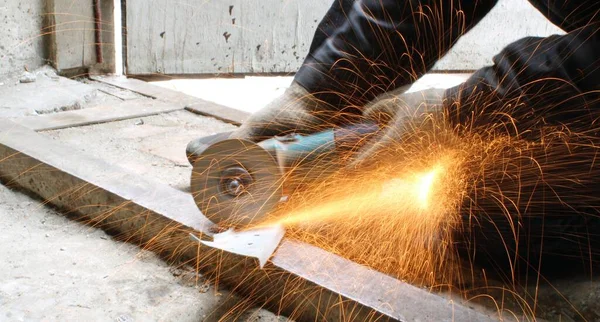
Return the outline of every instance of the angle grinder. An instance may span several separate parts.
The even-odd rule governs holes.
[[[328,130],[310,135],[292,134],[274,137],[257,143],[246,140],[229,138],[229,133],[222,133],[190,142],[187,150],[188,158],[193,166],[191,178],[191,192],[198,207],[207,218],[217,225],[234,227],[247,226],[261,220],[279,203],[285,201],[298,186],[327,176],[327,172],[339,169],[336,165],[343,153],[354,150],[379,130],[378,124],[362,123]]]

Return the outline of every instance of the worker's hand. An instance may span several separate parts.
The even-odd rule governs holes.
[[[403,140],[412,127],[417,126],[421,126],[425,123],[440,119],[442,116],[442,106],[445,89],[440,89],[434,88],[416,92],[405,93],[401,90],[397,93],[391,93],[383,97],[372,104],[365,107],[364,117],[368,120],[372,120],[381,124],[382,128],[379,135],[374,138],[362,148],[353,159],[349,166],[352,169],[360,168],[376,164],[380,161],[384,161],[392,156],[393,152],[401,145]]]
[[[291,85],[282,95],[254,114],[235,131],[231,134],[230,138],[246,139],[257,142],[279,135],[283,135],[291,133],[306,134],[314,133],[328,127],[327,125],[334,121],[332,109],[327,104],[320,102],[294,81]]]
[[[279,97],[257,112],[253,114],[238,128],[234,131],[216,135],[210,138],[201,138],[191,141],[188,145],[186,151],[190,164],[194,164],[195,160],[204,149],[215,142],[229,138],[236,139],[243,139],[258,142],[280,135],[284,135],[292,133],[309,134],[317,132],[331,126],[337,113],[331,112],[334,110],[331,106],[319,101],[296,82],[292,82],[289,88]]]

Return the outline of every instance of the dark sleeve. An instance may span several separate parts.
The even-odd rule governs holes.
[[[315,42],[302,66],[295,76],[295,81],[305,88],[317,98],[338,108],[353,106],[360,107],[380,94],[412,83],[428,71],[451,48],[461,35],[468,31],[486,15],[497,2],[476,0],[449,1],[433,0],[428,1],[392,0],[356,0],[350,8],[347,4],[345,10],[330,10],[328,20],[337,21],[336,29],[329,28],[329,34],[320,33],[319,42]],[[343,16],[343,23],[339,24],[340,20],[336,15]]]
[[[543,38],[537,37],[527,37],[510,44],[493,58],[493,66],[485,67],[477,71],[464,83],[446,91],[445,107],[452,122],[473,128],[482,127],[487,129],[492,126],[511,124],[504,131],[525,133],[539,125],[546,124],[560,125],[568,122],[573,126],[579,124],[588,128],[594,122],[592,110],[600,108],[598,91],[600,90],[600,26],[596,22],[562,35],[555,35]]]
[[[542,14],[550,21],[558,27],[567,32],[569,32],[586,26],[589,24],[599,20],[600,6],[600,1],[595,0],[561,1],[535,0],[529,0],[530,3]]]
[[[309,53],[316,51],[325,42],[327,38],[333,35],[335,31],[343,25],[347,21],[348,14],[351,10],[355,0],[334,0],[328,11],[319,23],[314,35],[309,49]]]

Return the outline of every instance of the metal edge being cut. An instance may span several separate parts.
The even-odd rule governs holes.
[[[284,239],[262,270],[256,259],[229,253],[206,246],[189,238],[190,233],[196,235],[209,234],[210,223],[198,210],[191,195],[132,174],[115,165],[80,153],[43,135],[4,119],[0,119],[0,178],[5,185],[25,190],[61,210],[71,217],[114,233],[120,238],[160,254],[167,260],[192,264],[208,278],[213,278],[259,306],[300,321],[497,321],[494,317],[469,308],[461,304],[402,282],[312,246]]]
[[[260,269],[263,269],[267,262],[275,252],[285,234],[285,230],[283,226],[279,225],[273,225],[266,227],[259,228],[243,231],[237,231],[230,229],[222,233],[216,234],[212,237],[212,241],[205,241],[200,239],[193,235],[191,235],[193,239],[207,246],[223,250],[228,252],[258,259]]]
[[[195,201],[202,213],[210,220],[218,224],[232,224],[236,226],[247,226],[256,221],[260,221],[263,217],[282,198],[282,182],[280,168],[271,154],[253,142],[235,139],[230,139],[217,142],[211,145],[200,154],[194,163],[190,181],[191,191]],[[243,192],[236,195],[223,187],[223,181],[227,179],[226,172],[231,170],[237,171],[229,173],[239,180],[240,173],[247,177],[249,182],[237,185]]]

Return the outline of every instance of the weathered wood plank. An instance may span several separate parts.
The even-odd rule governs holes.
[[[59,71],[90,66],[96,63],[94,31],[95,30],[93,8],[90,2],[73,2],[58,0],[48,0],[47,5],[49,24],[47,32],[50,38],[50,58],[55,68]]]
[[[253,301],[278,313],[283,313],[297,320],[318,321],[492,321],[492,318],[453,301],[422,290],[309,245],[284,240],[264,270],[258,269],[255,260],[221,252],[191,241],[188,233],[209,234],[210,223],[196,208],[191,195],[131,174],[115,165],[75,152],[70,148],[10,121],[0,119],[0,180],[10,186],[20,186],[57,207],[90,223],[115,232],[122,238],[163,254],[169,258],[197,264],[198,270],[226,284],[234,291],[247,296]]]
[[[127,73],[136,75],[161,74],[251,73],[280,72],[296,72],[308,51],[315,29],[333,1],[329,0],[297,0],[275,1],[253,0],[212,1],[190,0],[173,2],[166,0],[127,0],[127,28],[128,32]]]
[[[91,2],[87,1],[57,0],[47,0],[39,3],[46,3],[47,17],[47,24],[41,35],[48,35],[49,58],[55,68],[61,73],[76,76],[82,73],[87,73],[87,69],[91,67],[97,71],[108,72],[114,71],[114,54],[113,5],[113,1],[100,1],[101,13],[101,20],[98,25],[101,39],[97,40],[95,36],[96,27],[95,22],[94,10]],[[96,56],[96,47],[97,43],[101,44],[102,50],[103,62],[99,64]]]
[[[226,122],[238,125],[242,123],[248,118],[250,114],[243,111],[237,110],[229,107],[206,101],[180,92],[158,86],[136,79],[122,77],[104,76],[92,76],[91,79],[129,90],[150,97],[175,104],[183,107],[195,113],[216,118]]]
[[[33,130],[38,131],[54,130],[71,127],[110,122],[153,115],[163,113],[181,110],[181,106],[155,100],[130,100],[115,106],[107,106],[62,112],[58,113],[24,117],[12,119],[14,122]]]

